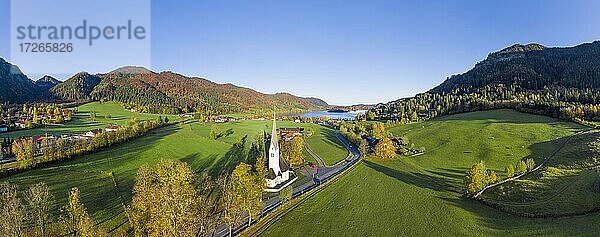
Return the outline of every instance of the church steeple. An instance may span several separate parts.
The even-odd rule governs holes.
[[[282,188],[288,185],[297,179],[296,177],[290,181],[290,175],[295,173],[289,168],[289,166],[280,156],[280,150],[278,142],[279,135],[277,129],[275,109],[274,108],[273,117],[273,121],[272,130],[269,149],[268,154],[268,172],[266,182],[267,180],[267,187],[272,188],[266,191],[273,192],[277,192]],[[276,189],[271,189],[279,185],[284,185]]]
[[[273,114],[273,123],[272,127],[271,142],[271,146],[275,146],[278,150],[278,140],[276,124],[276,116],[274,111]]]
[[[278,143],[278,137],[276,124],[276,120],[275,111],[274,113],[273,120],[273,124],[270,144],[268,162],[268,168],[273,171],[274,175],[279,175],[282,171],[280,165],[280,151]]]

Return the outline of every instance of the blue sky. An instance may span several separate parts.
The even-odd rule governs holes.
[[[160,1],[151,2],[151,65],[145,65],[156,71],[169,70],[192,76],[199,76],[221,83],[231,83],[270,93],[284,91],[298,95],[320,97],[333,104],[378,103],[409,96],[428,90],[441,82],[448,76],[466,71],[490,53],[514,44],[535,42],[550,46],[571,46],[600,39],[600,1],[446,1],[333,1],[329,0],[305,1]],[[9,0],[0,0],[0,57],[9,59]],[[28,68],[21,68],[27,74]]]

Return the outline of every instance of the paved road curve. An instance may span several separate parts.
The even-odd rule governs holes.
[[[322,183],[334,178],[342,172],[357,163],[360,159],[360,151],[338,132],[336,136],[350,152],[350,155],[344,160],[331,167],[323,167],[319,166],[317,171],[318,179],[316,183],[309,178],[300,181],[293,184],[294,191],[292,196],[295,198],[317,187]],[[266,201],[262,212],[261,217],[266,215],[272,212],[281,206],[281,202],[277,196],[274,196]],[[231,231],[233,235],[240,233],[248,227],[248,215]],[[229,230],[226,224],[222,224],[217,227],[214,236],[220,237],[223,236],[229,236]],[[253,225],[257,220],[252,220]]]

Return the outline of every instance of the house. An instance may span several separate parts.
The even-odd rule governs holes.
[[[399,147],[408,145],[408,142],[404,139],[400,137],[390,137],[390,140],[394,143],[395,147],[399,148]]]
[[[237,120],[233,117],[227,116],[219,116],[215,118],[214,121],[216,123],[233,122]]]
[[[298,136],[302,136],[304,131],[304,128],[303,128],[297,127],[299,128],[279,128],[278,130],[279,134],[282,139],[282,140],[287,141],[291,140],[293,137]]]
[[[106,132],[113,132],[118,130],[119,128],[119,126],[115,125],[108,125],[105,129]]]
[[[373,137],[365,135],[364,134],[361,138],[366,140],[370,147],[374,148],[376,145],[378,141],[378,140]]]
[[[19,121],[15,123],[15,126],[22,129],[26,128],[26,126],[25,122]]]
[[[95,129],[91,130],[82,135],[84,137],[92,138],[96,136],[101,133],[102,133],[103,130],[101,129]]]
[[[0,133],[5,132],[9,131],[8,130],[8,126],[3,124],[4,125],[0,125]]]

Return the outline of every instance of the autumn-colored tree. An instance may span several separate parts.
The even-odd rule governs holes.
[[[513,165],[508,165],[505,169],[505,171],[507,175],[507,177],[511,177],[515,175],[515,170]]]
[[[395,147],[393,142],[389,138],[385,137],[385,138],[379,140],[375,147],[375,156],[382,159],[393,159],[396,154],[396,147]]]
[[[228,176],[220,176],[218,182],[219,188],[221,192],[221,200],[220,204],[222,211],[222,216],[220,220],[227,225],[228,229],[228,236],[231,237],[233,234],[233,228],[235,224],[239,222],[242,218],[244,213],[244,208],[239,204],[239,200],[235,191],[232,184],[231,178]]]
[[[104,232],[97,228],[92,218],[87,212],[86,208],[83,203],[80,202],[80,193],[79,188],[75,187],[71,189],[68,201],[68,203],[62,211],[63,213],[60,218],[64,230],[68,236],[79,237],[91,237],[107,235]]]
[[[195,175],[188,164],[180,161],[166,160],[161,160],[155,167],[143,166],[139,168],[136,178],[136,182],[134,186],[132,202],[128,209],[128,217],[131,225],[136,236],[192,236],[196,234],[199,223],[199,212],[198,207],[203,204],[198,202],[198,192],[194,186]]]
[[[519,174],[522,174],[527,172],[528,168],[526,163],[522,160],[520,160],[517,164],[516,168],[516,172]]]
[[[486,185],[485,168],[481,162],[478,163],[473,165],[472,166],[468,171],[467,174],[464,178],[464,183],[467,193],[472,194],[476,193],[477,192],[482,189]]]
[[[368,155],[369,151],[369,145],[366,139],[361,139],[360,145],[359,146],[359,150],[362,156],[365,157]]]
[[[0,236],[23,236],[25,232],[25,228],[26,212],[25,208],[17,194],[17,186],[9,183],[5,182],[0,184],[0,210],[2,214],[0,220]]]
[[[534,169],[535,167],[535,161],[533,159],[529,158],[525,160],[526,166],[527,166],[527,170],[530,171]]]
[[[385,125],[383,123],[379,122],[373,122],[371,126],[371,136],[377,139],[382,139],[386,137]]]
[[[33,124],[37,124],[36,125],[39,123],[38,118],[37,108],[35,106],[33,109]]]
[[[288,162],[288,163],[294,167],[300,167],[305,163],[303,153],[302,155],[303,147],[304,142],[302,137],[296,136],[289,141],[281,141],[281,154],[282,158]]]
[[[25,200],[29,209],[29,216],[31,220],[34,225],[34,232],[39,236],[47,236],[49,231],[48,230],[48,226],[51,221],[52,216],[50,208],[54,199],[52,194],[51,194],[47,185],[43,182],[32,186],[26,191]]]
[[[232,188],[235,195],[235,202],[239,204],[249,216],[248,224],[250,224],[253,216],[260,214],[260,209],[262,206],[262,201],[261,199],[264,186],[263,187],[264,178],[258,176],[258,174],[252,170],[252,166],[242,162],[236,166],[231,175]]]
[[[211,178],[207,173],[202,173],[199,179],[199,184],[197,188],[199,193],[198,198],[198,210],[197,214],[198,222],[198,230],[195,236],[207,236],[211,233],[214,232],[218,224],[218,222],[216,218],[221,210],[220,211],[219,198],[215,195],[211,195],[213,192],[215,186],[214,182]]]
[[[498,180],[496,172],[492,170],[491,169],[488,173],[488,178],[489,184],[493,184],[497,182]]]

